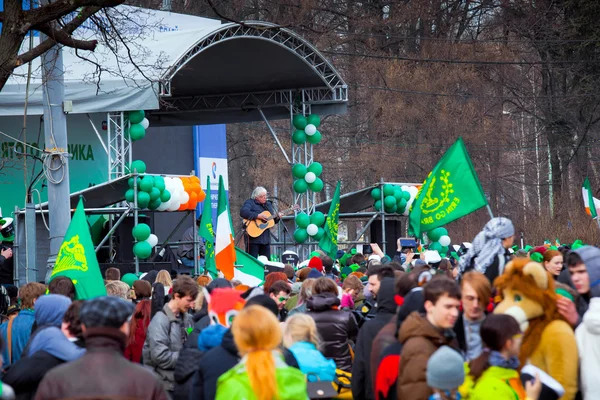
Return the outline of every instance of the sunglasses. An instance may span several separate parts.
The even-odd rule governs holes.
[[[283,296],[278,298],[279,302],[287,301],[289,297],[285,297]]]

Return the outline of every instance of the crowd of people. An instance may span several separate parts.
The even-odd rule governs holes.
[[[3,365],[0,399],[126,398],[131,399],[302,399],[313,398],[426,400],[447,399],[499,400],[594,399],[600,395],[600,382],[595,378],[600,362],[600,249],[592,246],[541,246],[513,251],[514,228],[508,219],[492,219],[459,259],[438,257],[428,261],[424,252],[416,256],[415,249],[398,247],[395,257],[388,257],[375,244],[369,257],[354,250],[339,251],[335,260],[317,250],[305,261],[267,274],[262,285],[253,288],[221,277],[172,275],[167,271],[151,271],[140,276],[109,268],[105,273],[106,296],[83,301],[75,299],[75,287],[69,278],[57,277],[48,284],[29,283],[17,289],[8,285],[2,294],[8,307],[1,312],[5,320],[0,326]],[[543,342],[551,330],[563,346]]]

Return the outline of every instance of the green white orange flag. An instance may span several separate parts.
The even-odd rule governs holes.
[[[598,217],[597,210],[598,206],[600,206],[600,200],[594,198],[592,192],[590,183],[588,178],[586,177],[582,188],[582,192],[585,209],[587,214],[591,216],[595,219]]]
[[[106,291],[102,275],[99,266],[86,218],[82,198],[80,200],[66,233],[63,242],[60,247],[56,262],[51,274],[50,281],[59,276],[64,276],[71,279],[75,288],[75,300],[85,300],[106,295]]]
[[[237,258],[234,273],[234,279],[239,280],[241,283],[250,287],[256,287],[263,283],[265,275],[265,268],[264,264],[249,254],[236,247],[235,249]]]
[[[229,280],[234,279],[234,266],[236,259],[236,255],[233,237],[233,231],[229,209],[227,196],[225,192],[223,177],[220,174],[219,179],[218,204],[217,211],[217,225],[215,245],[215,257],[217,269],[222,272],[225,278]]]
[[[211,194],[210,177],[207,176],[206,196],[204,202],[201,220],[198,232],[198,234],[205,242],[205,268],[214,279],[217,275],[217,271],[215,261],[215,234],[212,221],[212,211]]]

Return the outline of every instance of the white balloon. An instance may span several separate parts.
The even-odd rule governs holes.
[[[149,122],[147,118],[145,118],[141,121],[140,125],[141,125],[145,128],[143,129],[148,129],[149,125]]]
[[[184,186],[183,181],[179,178],[174,178],[175,184],[176,182],[176,187],[180,188],[183,192],[184,190]]]
[[[406,192],[410,192],[409,190],[409,186],[405,185],[402,185],[401,187],[402,191]]]
[[[190,197],[188,193],[184,191],[181,194],[180,200],[181,204],[185,204],[189,202]]]
[[[170,205],[169,202],[162,202],[157,209],[159,211],[166,211]]]
[[[450,245],[451,243],[451,238],[447,235],[445,235],[440,237],[439,242],[441,245],[445,247]]]
[[[417,194],[419,189],[415,186],[411,186],[410,185],[409,190],[408,190],[411,195],[411,196],[415,196],[415,198]]]
[[[175,202],[171,201],[171,203],[168,209],[168,211],[173,212],[178,210],[180,206],[180,202],[179,201]]]
[[[308,124],[305,128],[304,130],[306,134],[306,135],[311,136],[315,134],[317,130],[316,126],[312,124]]]
[[[310,184],[311,183],[315,182],[316,178],[317,178],[315,173],[311,172],[308,172],[305,176],[304,178],[306,182]]]
[[[309,224],[306,229],[308,234],[311,236],[313,236],[317,234],[318,233],[318,229],[317,225],[313,224]]]
[[[150,235],[145,241],[151,245],[151,247],[155,247],[158,243],[158,237],[154,234],[150,234]]]

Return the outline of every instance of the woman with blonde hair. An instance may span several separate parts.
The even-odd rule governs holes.
[[[302,372],[307,375],[308,381],[333,381],[336,375],[335,371],[336,367],[335,361],[325,358],[322,353],[318,350],[320,343],[315,322],[311,317],[305,314],[297,314],[288,318],[285,324],[284,339],[284,344],[292,353],[296,359]]]
[[[216,400],[233,400],[237,399],[258,400],[268,400],[307,399],[306,377],[298,369],[290,367],[285,363],[282,354],[277,350],[282,340],[282,336],[279,322],[273,313],[262,306],[254,305],[241,310],[234,320],[231,329],[235,344],[242,359],[238,364],[218,379]]]
[[[316,281],[313,277],[305,280],[302,284],[300,291],[297,296],[298,298],[296,306],[289,312],[288,317],[290,317],[298,313],[305,313],[307,310],[307,303],[308,299],[312,296],[313,292],[314,285]]]
[[[173,284],[170,273],[168,271],[164,270],[160,270],[157,275],[156,280],[156,282],[160,283],[164,286],[165,290],[165,294],[168,294],[173,285]]]

